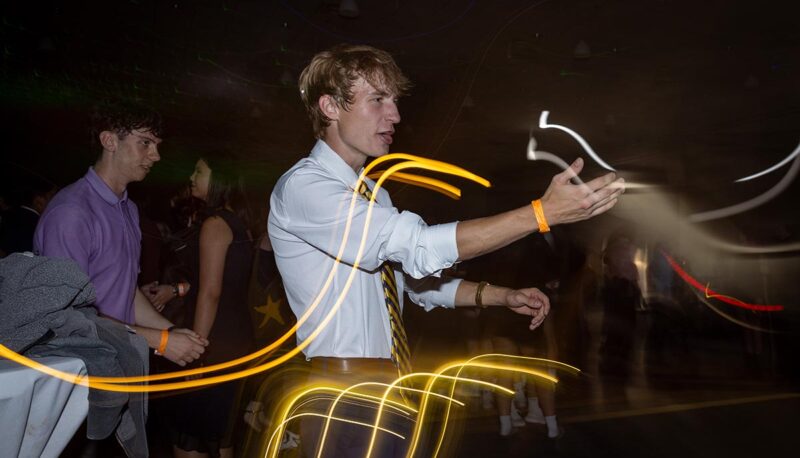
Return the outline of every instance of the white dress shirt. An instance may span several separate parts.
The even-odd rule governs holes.
[[[321,139],[316,144],[307,158],[302,159],[278,180],[270,199],[269,235],[291,308],[297,317],[301,317],[319,294],[331,270],[337,268],[331,285],[310,317],[297,331],[298,342],[304,342],[321,323],[343,291],[354,262],[364,230],[369,202],[360,196],[356,200],[350,230],[340,264],[336,265],[335,258],[340,249],[353,191],[358,176],[350,166]],[[320,356],[335,357],[391,358],[391,330],[379,268],[387,260],[394,265],[398,291],[407,291],[411,300],[429,310],[436,306],[453,307],[459,280],[439,276],[441,270],[452,266],[457,260],[456,223],[429,226],[416,214],[395,209],[387,191],[381,187],[376,197],[364,250],[354,279],[337,313],[322,331],[303,351],[308,358]],[[367,179],[368,188],[374,189],[374,181]],[[404,299],[400,293],[399,302],[402,309]]]

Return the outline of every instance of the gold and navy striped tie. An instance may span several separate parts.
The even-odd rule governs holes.
[[[394,272],[389,262],[387,261],[382,264],[380,270],[386,304],[390,320],[392,335],[392,358],[397,366],[399,375],[403,376],[411,373],[410,352],[408,345],[408,341],[402,318],[402,313],[399,306],[399,302],[398,291]],[[368,200],[372,198],[372,193],[366,183],[362,182],[359,188],[359,193]]]

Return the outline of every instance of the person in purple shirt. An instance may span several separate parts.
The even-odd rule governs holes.
[[[43,256],[72,259],[87,273],[96,291],[96,306],[100,314],[127,324],[147,340],[149,346],[168,359],[182,366],[199,358],[209,342],[190,329],[177,328],[157,311],[137,286],[141,246],[141,234],[137,206],[128,198],[127,185],[144,179],[154,164],[160,160],[158,149],[162,136],[161,117],[156,113],[139,107],[119,105],[109,105],[97,110],[93,116],[92,137],[99,142],[101,152],[97,161],[82,178],[58,192],[49,204],[40,218],[34,236],[34,252]]]

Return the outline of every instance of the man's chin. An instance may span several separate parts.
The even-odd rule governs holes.
[[[370,153],[370,157],[376,158],[384,156],[388,154],[389,150],[388,146],[385,148],[383,148],[379,150],[377,150],[371,154]]]

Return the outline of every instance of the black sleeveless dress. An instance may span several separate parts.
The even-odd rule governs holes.
[[[248,283],[252,268],[253,243],[242,220],[229,210],[219,210],[209,215],[221,217],[232,230],[233,238],[226,255],[221,293],[216,317],[208,338],[210,343],[201,359],[204,366],[225,362],[250,353],[254,350],[254,340],[250,314],[247,304]],[[169,400],[169,426],[171,443],[184,450],[192,450],[216,456],[218,449],[232,446],[232,425],[235,419],[235,399],[242,382],[237,380],[172,396]],[[199,287],[199,231],[195,240],[186,248],[192,252],[186,254],[193,258],[190,280],[192,287],[187,297],[187,317],[184,327],[191,328],[194,322],[196,298]],[[223,372],[213,372],[209,376],[217,375]]]

